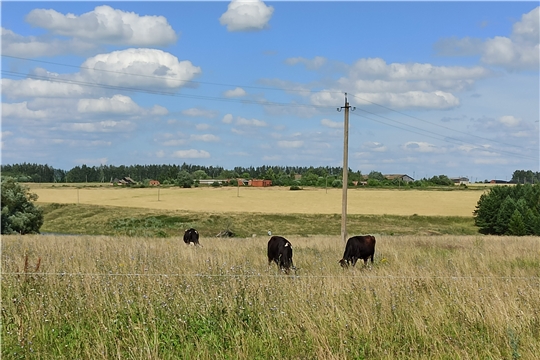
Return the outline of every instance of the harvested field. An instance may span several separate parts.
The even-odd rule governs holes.
[[[299,191],[291,191],[287,188],[237,188],[233,187],[213,188],[194,188],[188,189],[174,188],[138,188],[86,187],[82,188],[41,186],[32,184],[31,190],[39,196],[38,203],[74,203],[125,207],[203,212],[272,213],[341,214],[342,189],[306,189]],[[471,217],[483,190],[445,191],[411,190],[349,189],[348,194],[348,214],[392,215],[459,216]]]

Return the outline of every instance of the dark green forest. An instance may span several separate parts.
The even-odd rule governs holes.
[[[263,179],[272,180],[272,184],[278,186],[326,186],[341,187],[342,173],[342,167],[261,166],[239,167],[228,169],[218,166],[203,166],[184,163],[180,165],[176,164],[115,166],[111,165],[90,166],[84,165],[76,166],[69,170],[58,169],[46,164],[22,163],[23,164],[1,165],[2,176],[9,176],[20,182],[67,183],[83,183],[110,182],[115,179],[129,177],[142,184],[151,180],[158,180],[161,184],[182,185],[191,185],[202,179],[212,179],[221,180],[238,178],[251,179]],[[369,186],[402,186],[404,182],[397,179],[389,180],[382,173],[375,171],[365,174],[349,169],[348,178],[350,186],[359,181]],[[427,179],[416,179],[407,185],[411,187],[436,186],[450,186],[454,183],[444,174]],[[515,170],[511,182],[523,184],[540,182],[540,172],[534,172],[530,170]]]

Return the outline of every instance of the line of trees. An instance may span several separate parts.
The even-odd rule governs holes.
[[[529,184],[540,183],[540,172],[534,172],[531,170],[517,170],[513,173],[511,182],[519,184]]]
[[[46,165],[24,163],[11,165],[1,165],[2,176],[10,176],[20,182],[77,183],[88,182],[108,182],[128,176],[141,183],[151,180],[157,180],[164,184],[170,184],[182,186],[190,186],[202,179],[215,179],[220,180],[240,178],[249,179],[261,179],[272,180],[272,184],[276,186],[297,186],[342,187],[342,167],[320,167],[282,166],[236,167],[231,170],[218,166],[202,166],[183,163],[182,165],[146,165],[116,166],[112,165],[90,166],[84,165],[75,167],[67,171],[53,168],[52,166]],[[423,179],[406,184],[398,179],[389,180],[384,177],[382,173],[374,171],[365,176],[359,171],[349,170],[348,178],[350,186],[367,182],[368,186],[376,187],[391,186],[423,187],[428,186],[449,186],[454,184],[446,175],[435,176],[429,179]]]
[[[23,164],[1,165],[2,176],[11,176],[19,182],[71,183],[94,182],[108,182],[128,176],[141,183],[150,180],[157,180],[164,184],[171,184],[182,185],[186,183],[193,184],[202,179],[213,179],[222,180],[235,178],[272,180],[273,185],[280,186],[319,186],[342,187],[342,167],[261,166],[257,167],[236,167],[231,170],[218,166],[203,166],[184,163],[180,165],[176,164],[115,166],[111,165],[90,166],[84,165],[76,166],[69,170],[56,169],[48,165],[21,163]],[[435,176],[418,180],[405,184],[399,179],[390,180],[385,178],[382,173],[373,170],[366,177],[359,171],[353,171],[349,169],[349,186],[367,181],[367,185],[371,187],[398,186],[418,187],[435,186],[452,186],[454,182],[444,175]],[[512,183],[540,183],[540,173],[529,170],[515,170],[512,177]],[[301,179],[295,179],[295,175],[301,175]]]

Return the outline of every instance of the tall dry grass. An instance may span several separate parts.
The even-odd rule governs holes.
[[[265,255],[267,238],[231,239],[201,238],[202,248],[186,246],[179,238],[158,239],[118,237],[3,236],[2,241],[2,358],[73,359],[145,358],[150,359],[373,359],[475,359],[480,358],[535,359],[540,352],[540,239],[531,237],[378,236],[375,264],[369,268],[341,269],[338,265],[344,246],[337,237],[288,237],[293,244],[296,276],[282,275],[273,264],[269,268]]]

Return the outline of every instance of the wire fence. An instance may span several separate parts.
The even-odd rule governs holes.
[[[45,273],[39,272],[7,272],[0,274],[0,277],[9,276],[62,276],[60,277],[68,276],[72,277],[77,276],[102,277],[188,277],[211,278],[282,278],[288,276],[298,278],[342,278],[379,279],[394,279],[398,280],[411,279],[421,279],[425,280],[429,279],[436,280],[444,279],[453,280],[520,280],[540,281],[540,276],[420,276],[370,275],[352,274],[330,275],[305,275],[293,274],[289,275],[281,274],[212,274],[190,273],[79,273],[57,272],[49,272]]]

